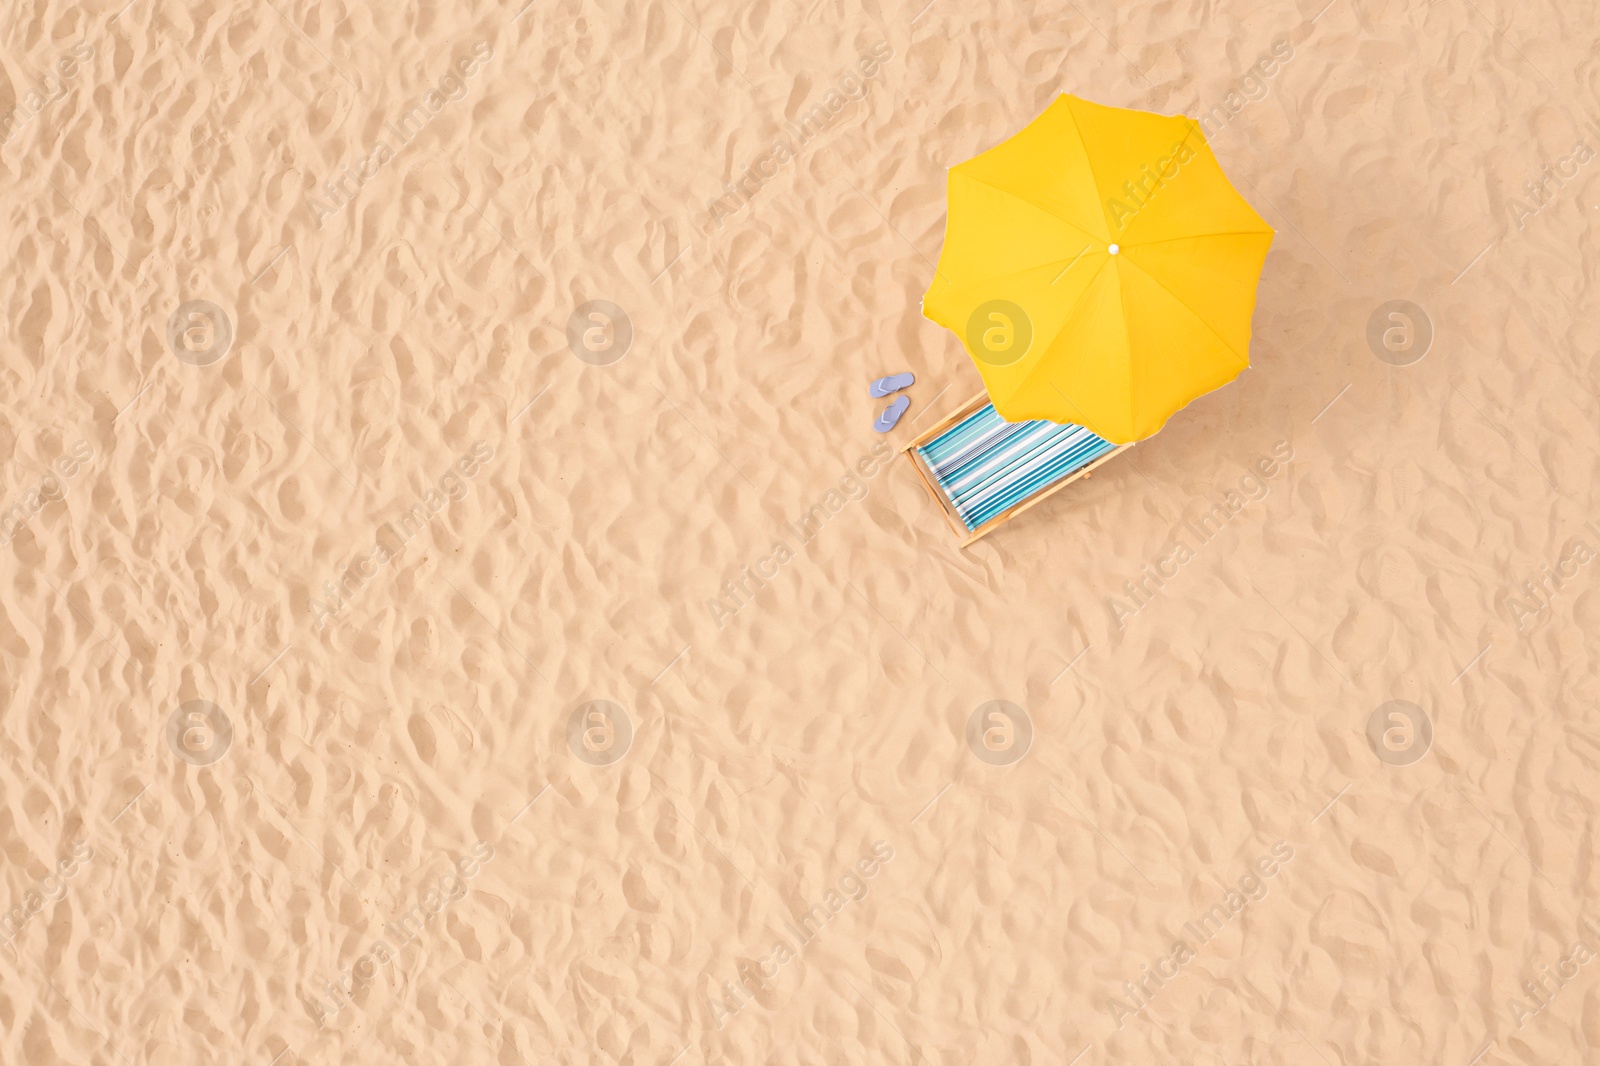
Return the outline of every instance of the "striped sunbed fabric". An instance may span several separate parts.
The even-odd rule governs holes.
[[[989,403],[916,449],[969,530],[974,530],[1004,511],[1065,478],[1116,447],[1083,427],[1046,421],[1006,422]]]

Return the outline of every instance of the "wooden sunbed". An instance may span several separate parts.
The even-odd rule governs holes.
[[[1010,520],[1080,478],[1089,476],[1098,466],[1131,447],[1131,443],[1119,446],[1066,474],[976,526],[969,527],[948,495],[944,492],[919,451],[921,447],[964,419],[979,411],[990,402],[987,394],[981,392],[901,447],[901,452],[906,455],[924,485],[957,535],[962,538],[961,547],[967,547]]]

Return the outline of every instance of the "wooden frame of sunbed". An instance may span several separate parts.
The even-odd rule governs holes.
[[[1100,465],[1132,447],[1133,443],[1120,445],[1053,484],[997,514],[974,529],[969,530],[949,498],[940,488],[916,449],[938,435],[947,428],[976,411],[989,402],[988,393],[980,392],[948,415],[902,446],[900,451],[905,454],[938,507],[962,541],[960,546],[964,549],[1005,523],[1080,478],[1087,476]]]

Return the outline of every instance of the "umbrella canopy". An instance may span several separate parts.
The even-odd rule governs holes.
[[[1081,425],[1110,441],[1121,443],[1147,438],[1190,401],[1232,380],[1246,367],[1257,281],[1274,232],[1230,184],[1194,120],[1100,105],[1065,94],[1016,136],[949,170],[947,232],[938,268],[922,304],[926,317],[958,334],[977,365],[997,411],[1008,421],[1043,420]]]

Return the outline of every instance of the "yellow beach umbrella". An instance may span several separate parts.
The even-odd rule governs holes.
[[[1193,119],[1104,106],[1065,94],[1016,136],[948,171],[948,225],[938,269],[922,303],[925,316],[958,334],[976,363],[999,415],[1012,421],[1040,419],[1082,425],[1112,443],[1148,438],[1188,402],[1232,380],[1246,367],[1257,281],[1274,232],[1229,183]]]

